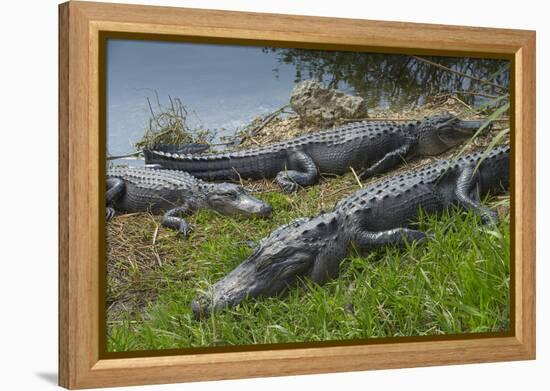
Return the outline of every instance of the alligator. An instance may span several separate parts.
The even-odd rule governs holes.
[[[144,151],[146,164],[164,168],[184,170],[199,178],[207,180],[229,180],[275,178],[284,192],[294,192],[299,188],[315,184],[321,174],[335,174],[340,175],[350,171],[350,167],[356,170],[364,170],[361,174],[361,180],[384,172],[415,156],[425,156],[439,154],[461,143],[473,134],[484,122],[479,120],[468,121],[446,113],[410,122],[376,121],[366,121],[353,123],[331,130],[323,131],[252,149],[231,152],[199,155],[186,154],[153,149]]]
[[[107,189],[106,194],[107,210],[106,217],[108,222],[115,214],[115,210],[123,212],[134,212],[149,211],[156,214],[164,213],[162,220],[162,225],[177,230],[185,236],[189,233],[191,226],[180,216],[189,214],[201,208],[211,208],[225,215],[240,214],[251,216],[269,216],[271,212],[271,206],[251,196],[240,186],[230,183],[208,183],[196,178],[185,172],[174,170],[166,170],[144,167],[114,166],[107,169]]]
[[[304,277],[320,285],[338,275],[340,262],[347,256],[352,246],[363,251],[389,245],[401,246],[406,242],[423,241],[428,235],[417,228],[420,213],[439,214],[453,206],[479,213],[484,224],[496,223],[496,213],[480,204],[480,196],[505,192],[509,185],[509,146],[493,148],[486,157],[480,151],[454,160],[443,160],[416,170],[403,173],[369,185],[338,202],[332,210],[311,218],[301,218],[279,228],[261,241],[251,255],[224,278],[212,285],[207,291],[192,302],[191,306],[196,319],[208,316],[212,311],[235,306],[247,297],[251,298],[273,296],[284,291]]]

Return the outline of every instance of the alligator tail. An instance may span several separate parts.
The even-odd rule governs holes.
[[[187,171],[195,177],[208,180],[239,179],[239,174],[237,172],[248,175],[250,167],[253,166],[254,159],[251,160],[249,157],[235,156],[225,153],[203,155],[197,154],[185,154],[174,152],[166,152],[158,150],[144,150],[145,163],[148,165],[158,165],[163,168]]]
[[[159,151],[172,153],[185,154],[194,154],[201,153],[211,148],[208,144],[192,143],[187,143],[185,144],[157,144],[146,150],[143,152],[155,151]]]

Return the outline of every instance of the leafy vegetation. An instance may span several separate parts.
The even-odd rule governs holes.
[[[358,188],[352,174],[326,181],[293,195],[285,195],[271,188],[257,195],[274,206],[273,220],[261,219],[229,218],[210,211],[202,211],[188,219],[197,227],[188,239],[178,237],[171,231],[159,227],[159,218],[144,214],[119,216],[109,226],[109,273],[108,350],[113,351],[140,350],[267,343],[374,338],[393,336],[429,335],[499,331],[509,329],[509,236],[506,198],[493,201],[502,211],[502,223],[490,229],[481,226],[478,217],[456,211],[439,218],[424,216],[420,223],[421,228],[431,233],[434,238],[422,244],[412,244],[403,249],[387,247],[364,255],[353,250],[348,258],[341,263],[341,276],[321,287],[305,280],[305,287],[297,287],[278,297],[246,301],[235,308],[218,313],[208,320],[198,321],[193,319],[190,304],[197,294],[225,275],[246,258],[253,251],[246,241],[257,241],[276,227],[297,217],[317,214],[322,209],[329,209],[336,200]]]

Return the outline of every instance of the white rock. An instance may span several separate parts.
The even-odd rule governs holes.
[[[290,104],[293,110],[306,122],[324,126],[329,126],[342,119],[357,119],[367,117],[367,107],[366,102],[363,98],[346,94],[340,90],[327,88],[320,83],[314,80],[306,80],[296,85],[293,90],[290,99]]]

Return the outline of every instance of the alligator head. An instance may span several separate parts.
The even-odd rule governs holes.
[[[418,140],[417,153],[424,156],[439,154],[463,142],[474,134],[483,124],[485,120],[462,120],[455,116],[448,113],[443,114],[425,118],[425,119],[409,125],[414,131],[418,132]]]
[[[240,186],[229,183],[209,184],[206,189],[206,201],[211,208],[225,215],[241,214],[251,216],[255,215],[267,217],[271,215],[272,209],[270,205],[250,195]]]
[[[202,318],[208,316],[213,311],[235,306],[246,298],[251,298],[273,296],[285,291],[287,287],[295,286],[299,278],[305,277],[317,283],[322,283],[338,274],[339,261],[344,258],[347,246],[346,241],[337,236],[342,234],[338,229],[337,216],[334,212],[323,214],[312,219],[302,218],[281,227],[262,240],[253,253],[225,277],[210,287],[208,291],[194,300],[191,306],[196,318]]]

